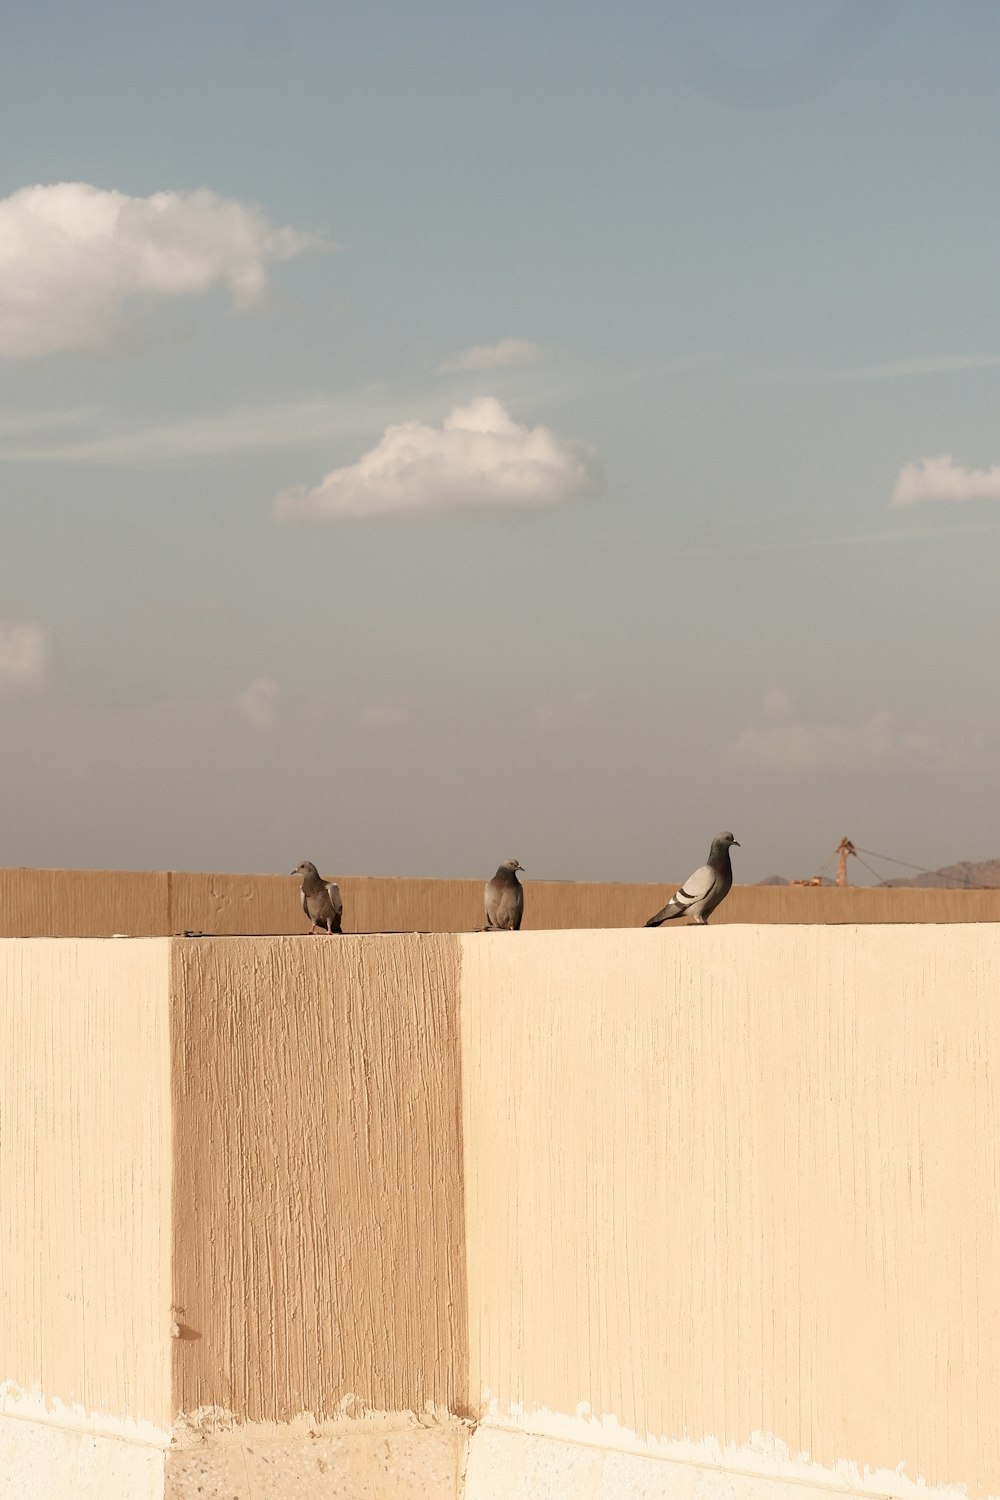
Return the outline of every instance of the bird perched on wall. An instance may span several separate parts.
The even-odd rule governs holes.
[[[518,930],[521,924],[524,904],[524,893],[515,873],[523,868],[516,859],[509,859],[501,864],[494,875],[485,885],[484,900],[487,923],[485,930]]]
[[[302,876],[301,899],[304,913],[312,922],[310,934],[316,933],[318,927],[322,927],[329,933],[342,933],[341,919],[344,905],[336,882],[327,882],[319,874],[315,864],[304,860],[290,873]]]
[[[645,923],[645,927],[657,927],[668,921],[684,916],[691,916],[696,924],[705,925],[709,917],[728,894],[733,884],[733,875],[729,851],[732,844],[741,847],[731,832],[722,832],[713,839],[706,864],[698,868],[681,886],[662,909]]]

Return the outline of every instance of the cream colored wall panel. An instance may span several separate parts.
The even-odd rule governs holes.
[[[994,927],[729,928],[501,935],[463,938],[463,1052],[472,1390],[503,1413],[589,1413],[645,1438],[747,1445],[761,1431],[825,1468],[847,1459],[935,1484],[967,1483],[973,1496],[1000,1492],[1000,1153],[997,1069],[1000,1052],[1000,930]]]
[[[4,1043],[0,1053],[0,1223],[3,1237],[0,1360],[6,1411],[23,1402],[59,1405],[86,1417],[105,1414],[154,1432],[170,1428],[169,1280],[171,1160],[167,944],[161,941],[1,940],[0,995]]]

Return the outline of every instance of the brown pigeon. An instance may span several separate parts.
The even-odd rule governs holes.
[[[322,927],[329,933],[342,933],[341,919],[344,905],[336,882],[326,882],[319,874],[315,865],[308,861],[304,861],[290,873],[303,876],[301,891],[301,900],[304,913],[312,922],[310,934],[316,933],[318,927]]]
[[[500,865],[495,875],[486,883],[484,897],[487,926],[485,930],[518,930],[521,924],[524,902],[524,894],[515,872],[524,869],[516,859],[509,859]]]

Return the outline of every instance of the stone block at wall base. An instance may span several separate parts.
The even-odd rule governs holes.
[[[0,1500],[162,1500],[164,1493],[164,1448],[148,1442],[91,1432],[18,1417],[0,1416]]]
[[[429,1427],[385,1428],[368,1425],[364,1431],[310,1434],[263,1424],[211,1435],[193,1442],[181,1435],[181,1445],[167,1447],[125,1436],[105,1435],[43,1422],[0,1416],[0,1500],[262,1500],[453,1500],[459,1499],[468,1428],[460,1421]]]
[[[206,1438],[191,1447],[172,1449],[167,1453],[164,1500],[321,1500],[449,1500],[457,1500],[466,1438],[465,1426],[458,1422],[441,1427],[369,1430],[347,1434],[288,1434],[267,1426],[246,1428]]]

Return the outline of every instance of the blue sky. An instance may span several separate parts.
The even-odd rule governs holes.
[[[721,827],[738,836],[737,878],[814,874],[842,836],[923,866],[1000,855],[995,577],[1000,491],[996,59],[1000,14],[992,4],[863,3],[545,4],[227,3],[83,7],[43,1],[12,18],[0,70],[0,412],[0,767],[6,788],[5,864],[284,870],[309,857],[331,873],[484,875],[513,855],[537,878],[683,878]]]

